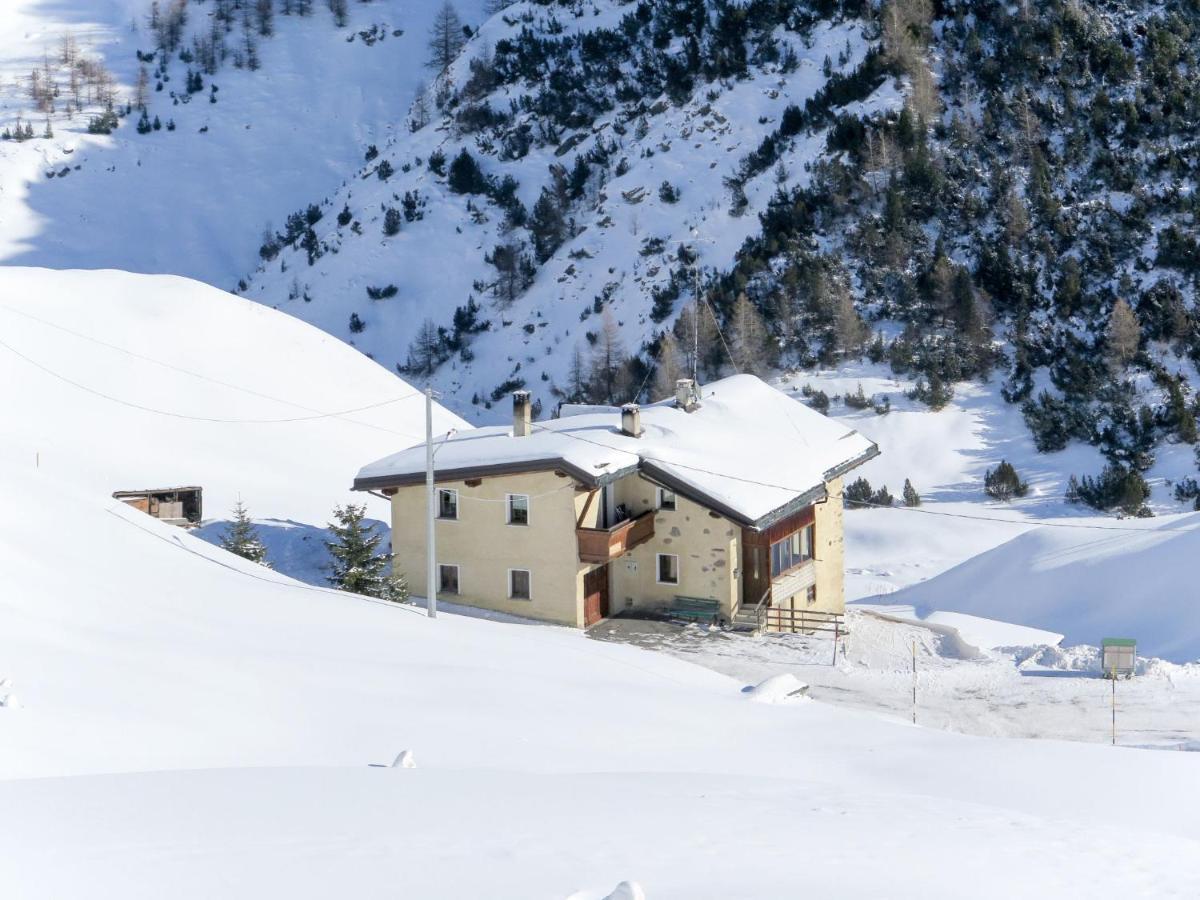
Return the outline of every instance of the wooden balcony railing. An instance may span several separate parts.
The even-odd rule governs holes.
[[[577,535],[580,561],[588,563],[606,563],[618,558],[630,550],[650,539],[654,533],[654,511],[649,511],[637,517],[625,520],[607,529],[577,528]]]

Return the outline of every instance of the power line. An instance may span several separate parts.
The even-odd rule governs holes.
[[[338,418],[351,423],[408,438],[413,435],[369,423],[343,418],[348,415],[367,411],[400,402],[415,397],[415,393],[350,409],[333,412],[315,412],[311,415],[270,419],[236,419],[196,416],[149,406],[106,393],[79,382],[37,361],[1,339],[0,346],[44,373],[77,389],[129,408],[177,419],[210,423],[231,424],[276,424],[295,423],[330,418]],[[163,363],[159,364],[225,387],[244,391],[273,401],[306,408],[299,404],[252,391]],[[150,362],[159,361],[143,358]]]
[[[284,424],[343,417],[350,414],[367,411],[419,396],[415,391],[411,394],[347,410],[279,419],[234,419],[195,416],[151,407],[108,394],[74,380],[36,361],[0,339],[0,346],[46,374],[87,393],[133,409],[183,420],[224,424]],[[984,521],[1026,527],[1052,527],[1147,534],[1150,529],[1068,523],[1043,520],[1016,520],[994,516],[984,516],[925,509],[920,507],[894,506],[863,501],[852,501],[855,505],[913,512],[926,515],[977,521]],[[262,394],[235,384],[228,383],[74,332],[69,329],[5,307],[0,307],[6,310],[136,358],[171,369],[205,381],[281,403],[306,408],[300,404]],[[808,490],[743,477],[653,456],[637,454],[643,459],[742,483],[800,494]],[[618,449],[606,444],[585,438],[569,431],[548,428],[533,422],[536,429],[564,436],[608,450]],[[396,430],[344,418],[348,422],[408,438],[412,436]],[[475,502],[507,502],[482,498],[466,497]],[[716,324],[715,314],[705,297],[705,303]],[[542,497],[560,490],[556,489],[537,496]],[[843,493],[830,499],[844,499]]]
[[[0,305],[0,309],[29,320],[70,335],[74,337],[143,361],[205,381],[245,393],[257,397],[293,406],[306,411],[315,413],[320,411],[286,399],[275,397],[235,383],[223,381],[214,377],[179,366],[100,339],[23,311]],[[418,396],[415,390],[411,396]]]

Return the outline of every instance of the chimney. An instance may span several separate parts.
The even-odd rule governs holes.
[[[698,396],[694,380],[690,379],[678,379],[676,382],[676,407],[686,412],[690,412],[694,410],[698,404]]]
[[[531,416],[531,396],[529,391],[522,390],[513,392],[513,437],[527,437],[532,433]]]
[[[642,432],[640,416],[640,407],[636,404],[631,403],[621,406],[621,429],[622,433],[628,436],[637,438],[641,436]]]

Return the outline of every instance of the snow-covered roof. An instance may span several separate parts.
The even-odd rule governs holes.
[[[490,426],[458,432],[439,442],[435,464],[438,481],[559,468],[589,486],[601,485],[636,471],[745,525],[761,526],[824,495],[825,482],[879,454],[875,444],[856,431],[807,407],[751,375],[736,375],[704,386],[700,404],[690,412],[677,407],[673,399],[641,407],[642,436],[636,438],[622,432],[620,410],[587,411],[535,424],[530,436],[514,437],[511,426]],[[356,490],[421,483],[425,470],[425,446],[420,444],[365,466],[354,480]]]

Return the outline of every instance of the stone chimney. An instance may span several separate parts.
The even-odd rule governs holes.
[[[621,406],[621,429],[622,433],[628,436],[637,438],[641,436],[642,432],[640,416],[640,407],[636,404],[631,403]]]
[[[513,437],[528,437],[532,432],[532,409],[530,392],[522,390],[513,392]]]
[[[678,379],[676,383],[676,407],[686,412],[692,412],[698,405],[698,394],[694,380],[690,379]]]

